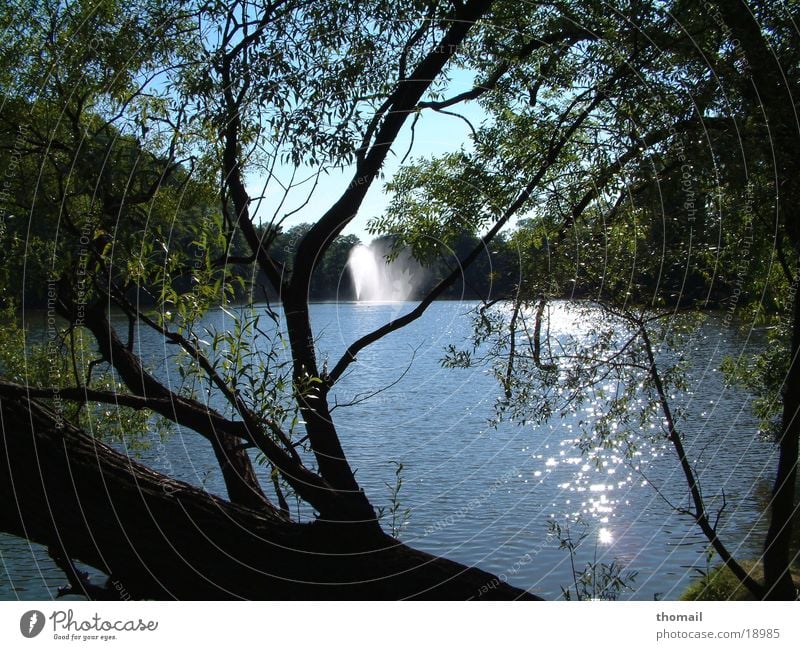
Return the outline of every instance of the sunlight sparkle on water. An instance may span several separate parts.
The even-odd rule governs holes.
[[[605,545],[613,543],[613,538],[612,534],[610,530],[606,528],[601,528],[598,532],[598,542]]]

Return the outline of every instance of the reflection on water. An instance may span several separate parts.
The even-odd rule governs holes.
[[[685,482],[671,447],[663,442],[654,423],[637,432],[632,455],[613,443],[580,453],[581,423],[603,413],[604,398],[589,400],[576,415],[557,416],[544,425],[507,423],[489,426],[500,391],[494,379],[484,372],[443,369],[440,362],[447,344],[459,344],[471,329],[467,303],[438,302],[418,321],[361,352],[352,369],[337,386],[333,398],[342,406],[362,395],[398,382],[368,401],[333,411],[343,442],[360,481],[376,506],[386,506],[393,469],[390,460],[404,463],[401,505],[412,513],[402,537],[408,544],[507,576],[510,582],[546,597],[557,598],[572,579],[569,556],[548,533],[548,522],[569,523],[579,519],[589,524],[589,534],[577,551],[576,562],[619,560],[626,569],[638,571],[634,593],[621,596],[648,600],[676,598],[705,563],[706,540],[686,517],[676,515],[670,505],[688,507]],[[752,341],[712,316],[682,350],[691,361],[688,392],[675,397],[686,415],[681,426],[712,510],[727,501],[719,532],[735,556],[757,557],[767,523],[762,513],[775,465],[773,445],[758,438],[747,394],[724,385],[718,369],[724,355],[746,352]],[[329,304],[314,305],[312,317],[319,333],[319,357],[334,363],[351,341],[413,305],[409,304]],[[0,598],[50,598],[63,579],[41,549],[29,550],[27,543],[0,535]],[[146,463],[217,493],[225,492],[214,471],[214,457],[203,441],[188,432],[154,445],[143,455]],[[163,361],[163,344],[142,332],[142,352],[163,375],[171,366]],[[550,325],[554,333],[574,327],[575,317],[563,308],[555,310]],[[225,328],[227,315],[219,311],[208,315],[209,324]]]
[[[598,534],[598,543],[605,545],[611,544],[614,541],[612,532],[604,527],[599,529]]]

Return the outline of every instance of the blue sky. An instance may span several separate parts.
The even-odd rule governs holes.
[[[407,162],[414,158],[426,157],[459,150],[463,146],[469,146],[469,128],[463,120],[453,116],[425,110],[416,123],[413,149]],[[410,142],[412,120],[409,117],[382,169],[386,177],[373,183],[357,216],[345,230],[343,234],[355,234],[364,242],[369,242],[372,238],[365,230],[370,219],[381,214],[387,205],[390,198],[383,193],[384,185],[396,172]],[[307,206],[284,222],[285,229],[304,222],[315,222],[341,194],[352,178],[353,172],[351,168],[321,176],[317,188]],[[477,129],[486,115],[475,101],[452,107],[452,111],[466,116]],[[296,208],[304,201],[311,186],[311,182],[291,192],[279,213],[283,214]],[[472,87],[473,75],[457,75],[461,79],[452,83],[448,96],[468,90]],[[257,216],[268,220],[275,208],[277,191],[270,191]],[[263,190],[263,178],[251,178],[247,184],[252,197],[258,195]],[[293,169],[288,166],[278,166],[274,174],[282,181],[288,181]],[[309,168],[297,173],[296,180],[311,176],[316,170]]]

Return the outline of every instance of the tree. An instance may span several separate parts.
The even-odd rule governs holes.
[[[768,170],[773,177],[770,185],[774,198],[772,220],[777,226],[776,251],[781,257],[786,283],[795,288],[798,276],[797,261],[800,256],[800,231],[793,215],[800,195],[795,171],[797,167],[798,124],[793,108],[798,91],[797,35],[792,22],[796,14],[796,7],[789,5],[774,7],[768,5],[756,6],[743,12],[732,1],[714,3],[722,19],[741,47],[737,54],[737,62],[744,72],[738,79],[738,88],[758,127],[767,131],[770,137]],[[793,290],[788,300],[792,310],[791,325],[787,328],[788,350],[785,378],[781,387],[782,411],[778,442],[780,453],[772,500],[772,518],[765,546],[764,561],[766,583],[778,598],[791,598],[797,594],[787,567],[790,561],[789,548],[794,519],[800,505],[795,500],[800,429],[800,304]],[[794,260],[794,273],[787,258]],[[789,253],[784,252],[784,242],[788,243]]]
[[[65,321],[47,352],[65,369],[50,377],[13,376],[14,350],[6,350],[0,393],[4,437],[0,475],[0,528],[49,546],[77,592],[96,597],[109,593],[86,582],[72,564],[75,558],[98,568],[138,597],[218,598],[531,597],[484,572],[413,550],[384,533],[375,509],[361,488],[337,434],[327,395],[364,348],[413,321],[458,281],[516,217],[533,217],[543,226],[527,247],[564,242],[586,212],[601,215],[638,187],[625,181],[655,159],[663,172],[677,133],[698,131],[714,109],[712,92],[687,108],[676,97],[673,72],[694,70],[678,28],[649,2],[630,2],[610,14],[596,2],[526,6],[498,0],[370,2],[237,0],[193,4],[143,0],[132,8],[110,1],[28,4],[21,20],[3,16],[12,37],[1,80],[30,170],[46,170],[47,184],[17,198],[34,223],[43,201],[56,222],[70,225],[47,252],[47,305]],[[441,253],[432,240],[461,256],[412,311],[354,341],[330,369],[318,362],[309,304],[318,279],[341,265],[341,236],[414,122],[430,111],[451,113],[467,101],[480,101],[489,116],[461,151],[406,169],[392,180],[393,203],[375,227],[428,262]],[[227,502],[141,467],[83,431],[87,412],[100,403],[147,414],[147,426],[168,424],[196,432],[212,446],[227,489]],[[286,218],[285,197],[331,172],[347,177],[329,208],[307,227],[292,230],[292,246],[277,246]],[[161,380],[136,353],[139,327],[155,331],[172,351],[178,386]],[[522,301],[552,290],[552,281],[542,268],[529,267],[517,288]],[[233,306],[234,297],[257,293],[279,302],[282,310]],[[206,310],[218,304],[226,310],[228,326],[213,330],[200,321]],[[291,517],[287,496],[295,496],[315,512],[312,524]],[[476,75],[473,89],[452,95],[448,80],[458,71]],[[660,116],[643,101],[654,82],[671,110]],[[112,309],[125,314],[127,340],[112,326]],[[103,366],[119,385],[109,390],[92,371]],[[36,130],[19,129],[29,105],[42,108],[31,113]],[[265,178],[263,195],[253,196],[248,178]],[[275,496],[265,492],[257,472],[267,471]],[[174,214],[187,236],[171,237]],[[21,61],[19,77],[6,73],[11,61]],[[247,449],[257,450],[264,470],[255,467]],[[151,310],[138,298],[145,289],[152,297]],[[276,352],[284,343],[291,354],[287,363]],[[669,61],[654,55],[666,42]],[[624,220],[613,220],[625,238]]]
[[[355,300],[355,293],[347,266],[350,251],[361,242],[355,235],[342,235],[335,239],[314,269],[309,297],[313,300]],[[271,246],[271,257],[290,273],[299,243],[311,228],[311,224],[304,223],[290,228],[277,234]],[[267,283],[267,278],[263,277],[263,282]]]
[[[74,361],[71,374],[40,384],[3,381],[4,492],[21,500],[3,499],[1,528],[48,545],[79,591],[97,596],[98,590],[82,581],[70,562],[78,558],[110,574],[138,597],[395,597],[419,594],[469,598],[494,576],[405,548],[383,532],[341,449],[325,398],[330,380],[317,368],[308,308],[312,270],[358,207],[409,114],[437,80],[490,2],[352,6],[348,3],[244,2],[193,6],[145,3],[124,12],[115,3],[29,4],[24,20],[14,22],[15,43],[22,52],[37,38],[36,25],[47,26],[41,60],[30,56],[24,76],[6,86],[7,102],[30,97],[52,112],[63,110],[69,118],[66,143],[53,130],[43,130],[41,146],[26,152],[31,168],[48,168],[61,194],[46,199],[62,206],[86,187],[95,190],[68,212],[74,225],[63,237],[80,251],[71,259],[53,255],[48,301],[66,322],[66,342],[83,335],[90,342],[86,356],[67,343],[56,351]],[[63,402],[114,404],[145,412],[197,432],[212,444],[227,486],[229,503],[138,467],[81,431]],[[291,166],[316,165],[319,172],[353,165],[355,175],[337,202],[301,237],[288,274],[269,253],[280,220],[259,229],[244,181],[245,167],[266,173],[280,161]],[[261,329],[258,319],[242,315],[229,330],[215,332],[208,348],[194,327],[207,306],[231,300],[235,283],[226,270],[229,265],[250,263],[265,275],[283,303],[292,358],[291,368],[276,367],[246,344]],[[172,205],[169,181],[182,159],[189,165],[187,180],[217,190],[217,210],[201,217],[190,241],[171,239],[146,219],[137,242],[122,241],[126,207],[142,206],[145,213],[195,204],[196,197],[182,193]],[[182,355],[175,361],[185,384],[174,391],[146,369],[135,351],[136,327],[153,328]],[[101,163],[84,156],[84,133],[96,140],[116,133],[134,139],[160,172],[149,185],[147,165],[121,166],[109,146],[99,148]],[[274,479],[276,504],[265,496],[245,448],[257,447]],[[284,493],[287,488],[314,508],[318,517],[311,525],[290,521]],[[128,33],[143,40],[141,60],[121,60],[111,42]],[[125,389],[109,391],[96,386],[91,370],[99,365],[110,367]],[[111,306],[130,319],[126,343],[111,324]],[[141,287],[151,288],[157,312],[151,316],[134,296]],[[197,398],[194,383],[222,398],[224,412]],[[39,485],[25,483],[32,454],[40,457]],[[245,259],[228,254],[239,232],[250,249]],[[203,519],[209,545],[199,543],[188,521]],[[489,597],[524,597],[525,593],[501,584]],[[76,472],[75,490],[65,490],[66,468]],[[176,289],[175,279],[189,274],[191,291]],[[149,41],[170,45],[167,52],[148,50]],[[189,568],[213,565],[219,568],[217,576]],[[22,206],[34,217],[38,194]],[[20,142],[32,146],[38,133],[25,133]],[[303,420],[306,435],[299,439],[293,423]],[[127,513],[117,520],[108,509],[119,506]],[[143,535],[122,542],[131,526]],[[81,247],[81,231],[91,227],[92,236]],[[133,203],[137,183],[149,190]],[[55,144],[61,153],[59,161],[47,158]],[[163,526],[169,519],[177,524],[169,533]]]
[[[796,86],[796,32],[791,27],[791,7],[729,1],[711,13],[677,2],[666,13],[645,2],[627,4],[623,12],[638,33],[628,42],[613,19],[593,17],[588,6],[569,8],[590,28],[585,47],[540,63],[538,69],[519,68],[505,83],[517,82],[513,92],[486,94],[485,108],[499,117],[495,123],[477,130],[472,155],[446,156],[408,166],[394,183],[403,189],[377,227],[406,228],[406,243],[425,257],[425,231],[448,240],[463,226],[463,214],[486,219],[482,206],[503,200],[514,174],[540,174],[539,203],[513,236],[522,255],[523,271],[512,308],[487,302],[476,317],[475,347],[450,352],[447,365],[472,365],[476,359],[491,363],[504,394],[498,417],[539,421],[579,403],[600,378],[612,377],[626,387],[620,400],[609,399],[608,414],[587,433],[587,445],[607,440],[611,419],[615,429],[632,418],[630,386],[646,387],[656,414],[641,413],[642,421],[662,420],[666,439],[673,443],[693,504],[679,510],[692,517],[731,569],[758,597],[795,598],[789,571],[797,458],[794,404],[789,326],[777,314],[782,305],[793,304],[797,251],[787,217],[792,203],[794,159],[773,140],[793,141],[795,120],[789,113]],[[659,349],[669,352],[669,340],[647,331],[672,310],[673,328],[680,332],[679,311],[711,306],[781,322],[772,348],[761,358],[762,394],[773,406],[775,392],[783,392],[784,410],[778,436],[780,452],[770,530],[764,555],[765,585],[756,585],[721,543],[703,500],[665,392],[666,380],[655,361]],[[632,74],[623,86],[603,88],[609,103],[599,105],[569,144],[567,155],[545,167],[527,151],[541,151],[540,98],[564,102],[586,72],[623,57]],[[574,344],[557,359],[545,357],[552,344],[545,337],[549,297],[587,297],[610,308],[608,329],[596,331],[594,344]],[[490,352],[480,357],[476,348],[489,344]],[[744,32],[747,54],[737,35]],[[588,51],[592,64],[580,65]]]

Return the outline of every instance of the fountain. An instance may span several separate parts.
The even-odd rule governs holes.
[[[349,254],[348,263],[356,294],[356,299],[360,302],[398,302],[407,300],[411,297],[414,287],[415,271],[420,267],[406,255],[402,255],[390,262],[386,261],[387,246],[380,242],[374,242],[367,246],[361,244],[353,248]]]

